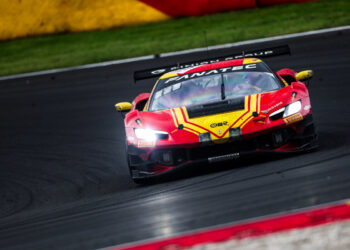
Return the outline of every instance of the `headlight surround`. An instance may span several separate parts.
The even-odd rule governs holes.
[[[150,129],[136,128],[134,129],[135,135],[138,139],[149,141],[155,141],[160,138],[166,138],[168,135],[168,133],[164,131]]]
[[[284,118],[292,115],[295,114],[301,110],[302,105],[300,100],[281,108],[276,111],[272,112],[269,116],[271,120],[276,120],[280,118]]]
[[[277,118],[277,115],[280,119],[282,117],[282,113],[285,111],[286,107],[282,107],[284,108],[279,109],[276,111],[272,112],[269,116],[270,118],[276,116]]]
[[[292,103],[287,106],[286,107],[285,112],[284,110],[283,118],[287,117],[291,115],[295,114],[301,110],[302,104],[301,106],[301,101],[297,101],[293,103]]]

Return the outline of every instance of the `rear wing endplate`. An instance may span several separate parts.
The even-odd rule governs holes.
[[[270,48],[255,50],[242,52],[239,54],[235,54],[219,57],[215,57],[207,59],[200,61],[195,61],[178,64],[156,68],[149,69],[137,71],[134,72],[134,82],[135,81],[151,78],[158,77],[165,73],[176,70],[181,69],[213,63],[218,62],[236,59],[244,58],[249,57],[253,57],[262,58],[276,56],[287,54],[291,55],[289,45],[284,45],[282,46],[274,47]]]

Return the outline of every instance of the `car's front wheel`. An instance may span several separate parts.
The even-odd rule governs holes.
[[[137,173],[138,170],[135,170],[132,166],[130,162],[130,157],[127,153],[127,163],[129,171],[130,176],[133,181],[138,184],[149,184],[150,182],[150,178],[144,177],[140,177]]]

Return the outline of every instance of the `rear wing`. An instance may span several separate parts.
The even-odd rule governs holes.
[[[149,69],[137,71],[134,72],[134,82],[135,81],[151,78],[158,77],[165,73],[176,70],[181,69],[213,63],[218,62],[249,57],[253,57],[262,58],[282,55],[287,54],[291,55],[290,50],[288,45],[281,46],[263,49],[243,52],[239,54],[234,54],[221,57],[215,57],[207,59],[200,61],[195,61],[178,64],[156,68]]]

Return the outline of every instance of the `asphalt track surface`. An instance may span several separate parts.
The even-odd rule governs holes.
[[[282,56],[264,60],[275,70],[288,67],[298,70],[313,69],[316,74],[309,87],[315,122],[318,129],[320,148],[314,152],[283,157],[261,158],[237,161],[219,165],[202,166],[181,171],[168,180],[148,186],[135,185],[129,178],[124,155],[124,136],[123,121],[112,105],[119,101],[131,101],[139,92],[149,92],[154,82],[148,80],[135,85],[132,80],[133,70],[206,58],[206,53],[200,53],[113,66],[4,81],[0,81],[0,249],[91,249],[173,235],[197,229],[269,215],[344,199],[350,198],[350,108],[350,31],[340,31],[331,33],[291,39],[210,52],[210,57],[249,49],[262,48],[289,43],[293,56]]]

